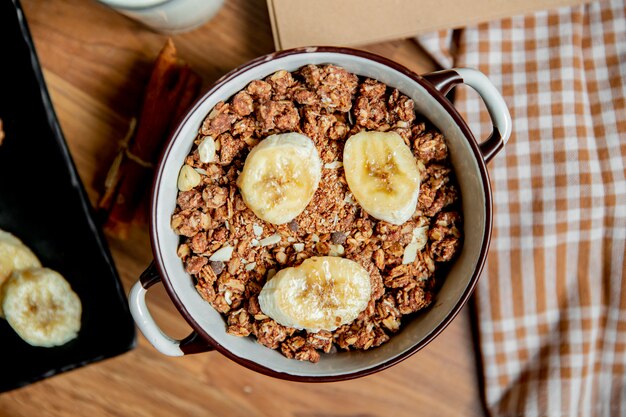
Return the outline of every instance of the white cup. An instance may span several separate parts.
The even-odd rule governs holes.
[[[100,2],[109,6],[118,12],[142,23],[156,31],[166,33],[177,33],[189,31],[198,27],[206,22],[216,14],[223,4],[224,0],[99,0]]]

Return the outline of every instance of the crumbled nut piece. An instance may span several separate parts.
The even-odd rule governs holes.
[[[385,286],[391,288],[401,288],[406,286],[412,281],[412,277],[410,273],[410,269],[409,265],[402,264],[392,268],[389,272],[385,277],[383,281]]]
[[[306,342],[305,338],[301,336],[296,336],[288,339],[281,344],[281,350],[285,356],[291,359],[295,357],[296,352],[305,346]]]
[[[344,244],[346,240],[346,234],[342,232],[332,232],[330,238],[331,238],[331,242],[335,244]]]
[[[246,147],[246,143],[242,141],[235,139],[231,134],[227,133],[222,133],[218,138],[221,145],[220,153],[220,164],[224,165],[228,165],[232,163],[233,159]]]
[[[219,249],[228,238],[228,230],[224,227],[219,227],[213,231],[212,237],[213,243],[218,247],[215,249]]]
[[[257,101],[266,101],[270,99],[272,91],[272,88],[270,84],[264,81],[260,80],[254,80],[246,87],[246,91]]]
[[[416,138],[420,136],[426,129],[426,123],[423,121],[416,121],[411,128],[411,131],[412,137]]]
[[[183,192],[188,191],[192,189],[201,183],[202,179],[199,173],[195,170],[189,165],[185,164],[181,169],[179,173],[177,185],[179,190]]]
[[[443,262],[451,260],[460,245],[460,238],[461,234],[456,224],[460,222],[460,216],[454,212],[443,212],[438,214],[435,222],[435,226],[429,231],[429,237],[431,241],[430,247],[435,260],[439,262]]]
[[[307,344],[313,347],[326,353],[328,353],[331,351],[333,344],[333,336],[332,332],[321,330],[315,333],[307,333]]]
[[[396,294],[396,303],[401,314],[409,314],[417,311],[429,305],[432,299],[432,293],[425,291],[417,282],[413,281],[406,286],[400,289]]]
[[[313,347],[308,344],[304,337],[300,336],[293,336],[284,341],[281,345],[281,351],[287,358],[300,360],[303,361],[309,361],[313,363],[317,363],[321,357],[314,347]]]
[[[218,280],[217,278],[218,290],[221,292],[227,290],[231,290],[232,292],[239,293],[243,293],[245,288],[245,284],[243,280],[236,278],[229,274],[224,273],[219,276]]]
[[[190,249],[188,244],[181,244],[178,249],[177,252],[177,256],[182,259],[184,260],[190,253]]]
[[[213,119],[209,121],[209,125],[207,128],[204,124],[201,132],[205,135],[216,137],[230,129],[233,123],[237,120],[237,116],[233,114],[225,113],[221,113]]]
[[[424,279],[424,277],[432,277],[435,271],[435,264],[432,255],[431,251],[423,250],[418,253],[416,261],[413,265],[413,268],[415,268],[415,275],[419,280]]]
[[[304,105],[312,105],[317,103],[318,99],[315,93],[307,89],[306,87],[298,86],[291,90],[291,95],[295,101],[299,104]]]
[[[305,82],[310,88],[314,89],[319,87],[321,81],[322,75],[322,70],[320,66],[314,65],[307,65],[299,69],[298,73],[304,78]]]
[[[332,244],[330,245],[329,256],[343,256],[345,252],[345,249],[343,245],[337,244],[339,245]]]
[[[326,133],[333,123],[334,118],[330,115],[318,105],[313,105],[304,107],[303,112],[303,117],[304,123],[303,128],[303,132],[317,143],[324,138]]]
[[[358,78],[344,69],[333,65],[327,65],[320,67],[310,65],[302,68],[299,72],[304,79],[307,86],[316,92],[321,105],[329,109],[345,112],[349,111],[352,105],[352,99],[356,91],[358,84]]]
[[[284,253],[286,252],[281,251],[276,254],[276,259],[279,264],[285,264],[287,261],[287,255]]]
[[[194,274],[198,274],[203,266],[207,264],[209,260],[205,257],[201,256],[192,256],[187,260],[186,265],[186,272],[193,275]]]
[[[449,204],[457,199],[456,190],[453,186],[446,187],[450,179],[450,168],[439,164],[429,164],[426,168],[420,189],[420,195],[418,198],[418,209],[422,211],[424,215],[431,217],[435,216],[445,205]]]
[[[218,278],[215,284],[216,290],[216,296],[213,302],[214,307],[224,314],[232,309],[238,309],[243,303],[243,296],[245,289],[245,282],[241,279],[235,278],[227,272],[223,272]]]
[[[344,349],[348,349],[351,347],[366,350],[372,347],[375,347],[387,341],[389,337],[381,328],[370,322],[361,323],[358,319],[355,323],[344,332],[340,332],[336,337],[336,341],[339,347]]]
[[[272,349],[277,349],[287,336],[287,332],[286,327],[283,326],[271,319],[264,319],[259,321],[255,321],[253,324],[253,332],[257,338],[258,342]]]
[[[209,244],[207,238],[207,234],[204,232],[198,232],[191,240],[189,246],[192,251],[199,254],[203,253],[208,250]]]
[[[240,116],[246,116],[253,112],[253,99],[246,91],[241,91],[235,95],[233,99],[233,110]]]
[[[276,129],[283,131],[295,131],[300,120],[299,114],[293,102],[289,101],[268,101],[259,105],[259,108],[257,114],[257,120],[262,131],[267,132]]]
[[[383,270],[385,267],[385,257],[384,250],[382,249],[377,249],[373,254],[373,260],[376,266],[379,270]]]
[[[236,275],[239,269],[242,265],[240,258],[236,257],[231,259],[228,263],[228,267],[227,268],[228,272],[232,275]]]
[[[294,85],[295,81],[292,76],[291,73],[284,70],[279,70],[267,78],[266,81],[272,86],[273,90],[275,96],[284,97],[290,87]]]
[[[376,304],[376,318],[385,328],[392,332],[399,330],[401,322],[401,314],[396,305],[395,299],[394,299],[392,294],[386,294],[382,300]]]
[[[395,225],[382,221],[378,222],[376,229],[382,240],[397,242],[404,246],[410,243],[413,238],[413,231],[421,221],[419,218],[417,219],[412,219],[400,225]]]
[[[228,191],[226,188],[215,185],[209,185],[203,189],[201,197],[206,207],[211,208],[217,208],[222,206],[226,203],[228,196]]]
[[[214,287],[212,281],[199,280],[196,288],[205,301],[212,303],[215,299],[216,295]]]
[[[349,129],[346,123],[341,120],[336,118],[336,120],[331,126],[328,131],[328,135],[331,140],[337,140],[344,139],[348,133]]]
[[[223,314],[227,314],[230,311],[231,307],[224,293],[216,293],[216,294],[211,304],[217,311]]]
[[[439,161],[446,159],[448,155],[446,146],[443,135],[436,133],[428,132],[419,136],[414,142],[414,146],[417,152],[417,156],[424,162]]]
[[[249,299],[248,311],[251,315],[256,316],[262,314],[263,314],[258,301],[258,297],[255,295]]]
[[[223,270],[224,272],[225,266],[224,262],[220,261],[211,261],[210,264],[211,269],[213,270],[216,275],[222,274],[221,273]]]
[[[202,207],[202,196],[197,189],[192,189],[192,190],[180,192],[177,199],[177,203],[183,211],[184,210],[198,209]]]
[[[324,256],[329,255],[330,249],[330,244],[327,242],[319,242],[315,244],[315,249],[320,256]]]
[[[254,134],[256,127],[256,120],[252,117],[245,117],[237,122],[233,125],[232,132],[233,136],[237,137],[245,142],[246,145],[250,146],[254,146],[258,143],[258,139],[253,139],[252,137]]]
[[[304,78],[305,82],[309,87],[313,89],[317,88],[320,84],[322,76],[322,68],[316,65],[307,65],[299,69],[298,73]]]
[[[408,127],[409,124],[414,121],[415,117],[414,106],[414,102],[405,95],[401,95],[396,88],[389,97],[389,110],[392,116],[394,116],[396,125],[398,125],[398,121],[405,122],[399,125],[402,127]]]
[[[250,314],[243,308],[230,312],[228,316],[227,323],[228,325],[227,332],[232,335],[244,337],[250,335],[252,331],[252,324],[250,320]]]
[[[367,79],[359,86],[359,95],[357,96],[353,111],[356,121],[356,125],[373,130],[386,130],[389,128],[388,121],[388,113],[386,104],[384,98],[384,96],[387,86],[377,81],[371,79]]]
[[[215,152],[216,150],[214,137],[210,136],[204,136],[198,144],[197,150],[197,154],[200,162],[206,163],[210,163],[214,161],[215,157]],[[208,171],[206,174],[208,175]]]
[[[455,202],[458,198],[458,193],[454,185],[450,184],[445,184],[436,190],[433,202],[428,201],[429,205],[428,207],[424,207],[418,204],[418,205],[422,210],[424,215],[431,217],[433,217],[439,213],[443,208]]]
[[[431,183],[426,181],[421,183],[420,188],[418,199],[418,209],[425,211],[429,209],[433,204],[435,200],[437,189],[433,187]]]
[[[211,225],[211,219],[208,214],[199,211],[183,210],[173,215],[171,225],[175,232],[180,235],[191,237],[203,230],[208,229]]]
[[[320,359],[320,355],[312,346],[305,346],[295,354],[295,359],[302,361],[308,361],[313,363],[317,363]]]

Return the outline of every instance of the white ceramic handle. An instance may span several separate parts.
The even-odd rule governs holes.
[[[469,68],[453,68],[455,69],[444,70],[426,74],[422,76],[427,81],[444,96],[453,88],[462,84],[466,84],[475,90],[481,97],[486,106],[493,123],[493,130],[490,136],[485,140],[477,144],[485,162],[489,162],[504,146],[510,137],[512,129],[511,117],[506,104],[499,91],[483,73],[477,70]]]
[[[512,123],[510,113],[506,104],[502,96],[498,90],[488,78],[485,74],[475,69],[467,68],[457,68],[453,70],[461,76],[463,83],[473,88],[482,98],[486,106],[494,126],[500,133],[503,143],[506,144],[511,134],[512,128]]]
[[[147,290],[143,286],[139,279],[133,286],[129,294],[129,301],[130,311],[138,327],[149,342],[160,352],[169,356],[183,356],[184,354],[180,347],[181,340],[174,339],[166,335],[158,326],[151,315],[146,304],[146,296]]]

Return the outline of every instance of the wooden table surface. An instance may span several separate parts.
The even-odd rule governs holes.
[[[126,354],[67,373],[0,396],[0,416],[170,416],[290,416],[307,417],[330,416],[483,416],[469,316],[467,307],[440,336],[423,350],[390,369],[368,377],[341,383],[305,384],[282,381],[250,371],[215,352],[173,359],[161,355],[139,333],[137,348]],[[97,202],[107,167],[137,110],[151,63],[166,40],[166,36],[155,33],[91,0],[22,0],[56,111],[72,154],[92,203]],[[233,68],[253,58],[273,51],[271,30],[264,0],[226,0],[225,6],[211,22],[198,30],[173,37],[179,53],[204,79],[206,86]],[[126,292],[152,259],[147,225],[134,226],[129,240],[121,241],[109,237],[109,243]],[[366,46],[362,48],[388,57],[418,72],[430,71],[434,66],[413,41],[405,40]],[[184,337],[190,328],[179,315],[160,285],[148,295],[151,311],[165,332],[175,337]]]

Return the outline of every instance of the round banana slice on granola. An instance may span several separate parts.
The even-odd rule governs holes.
[[[306,136],[298,133],[286,133],[269,136],[254,147],[247,157],[242,171],[237,180],[237,184],[246,205],[260,218],[273,224],[282,224],[290,222],[304,210],[313,196],[319,184],[321,176],[321,162],[313,141]]]
[[[40,262],[33,252],[16,237],[10,233],[0,230],[0,287],[6,281],[13,271],[18,270],[41,266]],[[0,298],[0,317],[3,317],[3,315]]]
[[[322,330],[332,331],[343,325],[354,321],[367,306],[371,295],[371,286],[369,273],[359,264],[349,259],[328,256],[307,258],[300,266],[282,269],[270,280],[265,284],[258,298],[261,309],[265,314],[284,326],[315,332]]]
[[[363,209],[373,217],[397,225],[404,223],[410,218],[415,211],[417,203],[420,184],[420,178],[417,163],[411,151],[402,138],[396,132],[367,132],[363,131],[351,136],[346,142],[343,155],[343,161],[346,178],[350,190]]]
[[[75,338],[80,330],[82,309],[79,297],[72,290],[69,284],[59,273],[47,268],[33,268],[25,270],[13,272],[1,289],[2,306],[8,323],[23,340],[34,346],[49,347],[62,345]]]

